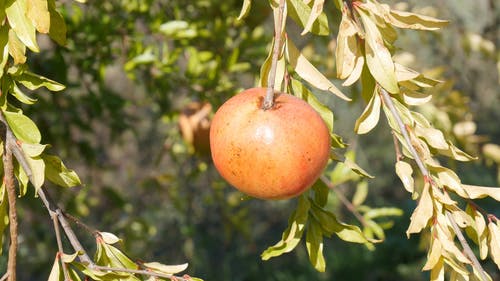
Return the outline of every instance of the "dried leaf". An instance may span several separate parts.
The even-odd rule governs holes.
[[[419,137],[423,138],[430,146],[436,149],[445,150],[449,148],[449,146],[443,134],[440,130],[431,127],[427,127],[415,126],[415,134]]]
[[[324,0],[314,0],[314,2],[306,24],[305,23],[304,29],[301,35],[305,35],[307,32],[311,31],[311,29],[313,25],[322,13],[323,11]]]
[[[380,97],[376,91],[375,91],[372,96],[368,104],[361,115],[356,121],[354,131],[358,134],[365,134],[372,130],[377,124],[379,120],[380,115],[381,101]]]
[[[302,0],[287,0],[287,7],[288,13],[293,20],[302,27],[306,28],[308,22],[312,11],[311,7]],[[329,33],[328,20],[326,14],[320,12],[320,15],[313,22],[309,29],[311,33],[318,35],[328,35]]]
[[[500,269],[500,229],[499,225],[500,221],[498,219],[496,223],[496,224],[492,221],[491,220],[488,224],[488,243],[490,254],[492,259],[496,264],[499,269]]]
[[[447,25],[449,21],[437,19],[432,17],[421,15],[414,13],[403,11],[391,10],[387,18],[390,24],[394,25],[396,27],[407,29],[430,30],[437,30]]]
[[[439,261],[441,257],[442,251],[443,251],[441,243],[438,239],[431,239],[431,247],[427,254],[427,260],[425,264],[422,269],[423,270],[430,270],[436,266],[436,265]]]
[[[408,237],[413,233],[419,233],[427,226],[428,222],[432,217],[434,212],[433,207],[433,201],[429,189],[430,185],[426,182],[423,189],[419,202],[416,208],[411,216],[410,221],[411,221],[406,233]]]
[[[402,92],[403,100],[406,104],[411,105],[420,105],[424,104],[428,102],[432,99],[432,95],[428,93],[423,93],[415,91],[408,89],[403,89]]]
[[[462,186],[470,197],[469,198],[473,199],[484,198],[488,196],[498,201],[500,201],[500,187],[490,187],[482,186],[470,185],[462,184]]]
[[[356,58],[360,52],[358,47],[356,35],[357,33],[357,29],[354,23],[347,13],[343,13],[337,37],[336,54],[335,53],[336,60],[337,78],[344,79],[350,76],[356,65]]]
[[[401,161],[397,161],[395,165],[395,169],[396,173],[402,182],[404,186],[405,189],[409,192],[413,194],[414,192],[414,180],[412,176],[413,170],[411,166],[411,165],[404,161],[400,160]]]
[[[321,89],[319,90],[329,91],[341,98],[349,102],[351,99],[345,96],[340,90],[336,88],[334,84],[329,80],[308,61],[299,51],[290,39],[286,39],[286,55],[290,65],[297,74],[303,79],[309,83],[316,88]]]
[[[394,64],[390,52],[384,44],[382,35],[370,16],[364,11],[360,9],[357,9],[361,17],[366,34],[365,35],[365,50],[366,62],[371,73],[377,82],[390,93],[399,93],[399,88],[396,77]]]

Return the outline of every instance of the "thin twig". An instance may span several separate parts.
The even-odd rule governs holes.
[[[368,226],[365,220],[362,215],[358,212],[353,204],[330,182],[326,176],[322,175],[320,178],[327,186],[330,189],[334,191],[337,196],[340,200],[345,206],[358,220],[364,227]]]
[[[399,146],[399,142],[396,135],[394,131],[391,132],[393,137],[394,145],[396,156],[396,161],[398,162],[403,159],[403,155]]]
[[[477,259],[465,238],[450,212],[446,211],[445,213],[447,217],[450,222],[453,229],[464,251],[464,252],[469,258],[472,261],[473,265],[478,271],[481,276],[482,280],[486,281],[488,280],[481,265]]]
[[[267,110],[272,108],[274,104],[274,89],[276,74],[277,64],[281,48],[282,28],[282,24],[285,6],[285,0],[280,0],[279,7],[278,16],[278,20],[275,24],[274,37],[274,45],[271,64],[271,68],[268,76],[267,91],[263,102],[262,109]]]
[[[396,122],[404,138],[408,148],[424,178],[432,183],[429,171],[420,157],[413,146],[406,127],[395,107],[393,102],[390,96],[386,90],[379,86],[379,92],[382,97],[384,104],[388,107]],[[484,281],[488,280],[485,275],[484,270],[465,239],[460,229],[457,225],[453,217],[446,210],[446,215],[451,223],[455,233],[459,239],[464,251],[471,261],[476,270],[480,273],[481,277]]]
[[[52,217],[54,229],[56,235],[56,239],[58,247],[58,257],[61,257],[64,253],[62,241],[59,226],[59,221],[56,213],[52,213]],[[62,269],[65,281],[69,281],[71,279],[70,278],[66,263],[62,262]]]
[[[4,149],[3,161],[4,171],[4,181],[5,187],[7,191],[7,195],[9,204],[9,216],[10,244],[9,248],[8,259],[7,272],[9,281],[15,281],[16,279],[17,256],[18,240],[18,226],[16,204],[16,191],[14,181],[14,172],[13,163],[12,152],[9,147],[8,142],[5,142]]]
[[[9,276],[9,272],[6,272],[0,279],[0,281],[4,281],[7,280],[8,276]]]

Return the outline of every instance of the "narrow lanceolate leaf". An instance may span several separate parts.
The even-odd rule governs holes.
[[[408,89],[403,89],[402,92],[403,100],[406,104],[410,105],[414,105],[416,106],[424,104],[428,102],[432,99],[432,95],[428,93],[422,93]]]
[[[47,0],[27,0],[27,14],[28,18],[30,18],[34,25],[37,31],[41,33],[48,33],[50,28],[50,14],[48,10],[48,5]]]
[[[466,212],[473,218],[473,226],[466,228],[466,233],[478,246],[480,255],[478,256],[483,260],[487,257],[488,251],[487,237],[488,237],[486,222],[483,215],[474,207],[470,204],[467,204],[466,208]]]
[[[355,24],[349,16],[343,12],[338,34],[337,39],[336,53],[335,55],[336,59],[337,77],[341,79],[347,78],[352,72],[355,66],[356,58],[358,53],[360,52],[357,43],[357,37],[356,39],[357,29]]]
[[[325,259],[323,255],[323,238],[321,226],[315,219],[312,219],[308,226],[306,236],[306,246],[309,257],[311,263],[318,272],[324,272],[326,267]]]
[[[375,91],[372,96],[368,104],[365,109],[361,115],[356,121],[354,130],[358,134],[365,134],[372,130],[377,124],[379,120],[380,114],[381,105],[381,101],[380,97],[376,91]]]
[[[444,258],[442,257],[440,257],[435,265],[432,269],[430,275],[430,281],[444,281],[444,276],[445,278],[444,271]]]
[[[295,248],[300,241],[304,231],[308,218],[308,214],[310,207],[309,200],[304,196],[300,196],[298,205],[296,209],[290,216],[287,229],[282,233],[282,238],[279,242],[265,250],[261,255],[262,260],[267,260],[269,259],[291,251]]]
[[[488,223],[488,230],[489,234],[488,239],[488,243],[490,254],[492,259],[496,264],[499,269],[500,269],[500,231],[499,222],[498,219],[496,223],[492,221]]]
[[[8,60],[9,50],[8,44],[9,40],[9,29],[7,25],[2,25],[4,26],[0,26],[0,77],[4,76],[3,75],[5,66]]]
[[[322,14],[323,10],[324,0],[314,0],[314,2],[306,24],[305,23],[304,29],[301,35],[305,35],[307,32],[311,31],[313,25],[321,14]]]
[[[442,245],[439,239],[431,239],[431,247],[427,255],[427,260],[425,264],[422,269],[423,270],[430,270],[435,267],[438,262],[439,262],[442,252]]]
[[[245,18],[248,14],[250,10],[251,6],[251,0],[244,0],[242,6],[240,13],[237,19],[237,20],[241,20]]]
[[[312,10],[303,0],[287,0],[287,11],[290,16],[296,23],[305,28],[310,17]],[[317,16],[316,20],[314,20],[309,30],[313,33],[317,35],[328,35],[329,33],[328,20],[326,14],[320,12],[320,15]]]
[[[349,102],[351,99],[344,95],[340,90],[336,88],[334,84],[329,80],[318,70],[313,66],[289,39],[286,39],[286,53],[287,59],[295,72],[303,79],[309,83],[316,88],[321,89],[319,90],[329,91],[341,98]]]
[[[274,45],[275,43],[273,37],[273,42],[270,50],[268,55],[261,68],[260,73],[260,80],[259,85],[262,87],[267,87],[268,83],[268,78],[271,68]],[[285,74],[285,59],[283,55],[283,50],[282,48],[278,57],[274,85],[274,89],[277,91],[281,91],[281,87]]]
[[[51,155],[42,155],[42,158],[45,163],[46,167],[45,172],[47,179],[56,184],[63,187],[71,187],[76,186],[81,184],[80,180],[76,172],[70,169],[66,168],[66,167],[59,157]]]
[[[56,256],[50,273],[48,279],[48,281],[58,281],[62,280],[62,271],[60,265],[60,260],[59,256]]]
[[[476,199],[481,198],[490,197],[498,201],[500,201],[500,187],[490,187],[471,185],[462,184],[462,186],[470,197],[472,199]]]
[[[147,263],[142,263],[143,266],[152,271],[158,272],[166,274],[176,274],[181,272],[187,269],[188,265],[188,263],[181,264],[177,265],[168,265],[162,264],[158,262],[151,262]]]
[[[7,7],[5,11],[8,19],[9,24],[15,32],[18,37],[23,43],[27,47],[34,52],[39,52],[39,48],[36,39],[36,34],[35,27],[27,16],[26,14],[27,10],[27,0],[15,0],[11,5]]]
[[[365,35],[365,52],[366,62],[371,73],[379,84],[390,93],[399,93],[399,89],[395,73],[395,69],[391,54],[384,44],[382,36],[376,24],[370,16],[364,11],[360,9],[356,9],[361,17],[366,34]]]
[[[43,160],[39,157],[27,157],[27,161],[31,169],[32,175],[32,184],[35,188],[37,190],[42,186],[45,180],[45,164]]]
[[[429,189],[430,185],[426,182],[420,198],[419,202],[410,219],[411,221],[406,233],[408,237],[413,233],[418,233],[422,231],[427,225],[428,221],[432,218],[433,214],[433,207],[432,198]]]
[[[405,189],[409,192],[413,194],[414,190],[414,180],[412,176],[413,170],[411,166],[411,165],[404,161],[400,160],[401,161],[397,161],[395,165],[395,169],[396,173],[402,182]]]
[[[431,17],[403,11],[391,10],[389,15],[385,18],[389,21],[389,23],[396,27],[408,29],[429,30],[437,30],[447,25],[449,21],[445,20],[442,20]]]
[[[18,76],[14,78],[14,79],[26,87],[31,90],[33,90],[37,89],[41,87],[45,87],[50,90],[53,91],[60,91],[66,88],[65,87],[65,86],[57,82],[40,75],[28,71],[24,71],[23,73]]]

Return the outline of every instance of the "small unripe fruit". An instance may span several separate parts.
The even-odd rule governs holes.
[[[330,134],[326,125],[318,113],[306,102],[289,94],[281,93],[275,94],[274,105],[271,109],[263,110],[262,105],[266,92],[266,88],[253,88],[244,91],[231,98],[220,107],[213,118],[210,131],[210,143],[212,158],[215,165],[222,177],[239,190],[251,196],[263,199],[285,199],[299,195],[311,186],[320,175],[328,162],[330,149]]]

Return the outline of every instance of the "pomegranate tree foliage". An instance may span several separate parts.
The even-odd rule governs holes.
[[[321,179],[308,192],[297,199],[281,240],[261,253],[264,260],[292,251],[303,239],[312,268],[325,272],[329,261],[324,255],[332,250],[326,238],[337,237],[344,241],[361,244],[372,250],[386,238],[386,230],[393,225],[392,217],[402,215],[402,210],[392,207],[371,206],[369,182],[371,167],[359,167],[354,150],[335,132],[344,116],[334,115],[340,105],[362,104],[365,108],[351,129],[358,134],[366,134],[380,126],[383,113],[400,149],[394,171],[401,180],[401,185],[418,204],[410,218],[407,235],[422,233],[422,242],[429,255],[422,269],[430,271],[430,280],[443,280],[445,275],[454,280],[480,280],[484,279],[458,241],[453,222],[466,234],[479,258],[499,264],[500,239],[498,218],[479,207],[473,200],[487,196],[499,201],[499,189],[462,184],[456,169],[448,167],[452,161],[469,161],[475,159],[453,144],[466,138],[473,138],[470,119],[452,127],[451,122],[461,118],[457,111],[465,107],[460,95],[445,97],[440,94],[453,88],[452,82],[443,82],[439,71],[419,72],[397,58],[403,51],[396,44],[399,35],[406,30],[434,31],[446,27],[447,21],[397,9],[378,1],[333,2],[290,0],[285,2],[281,37],[283,42],[278,62],[275,88],[302,97],[321,114],[331,131],[332,143],[332,162]],[[71,187],[80,185],[80,177],[52,152],[46,140],[64,155],[79,153],[91,162],[106,156],[107,145],[99,146],[98,122],[109,125],[112,137],[130,127],[146,126],[132,117],[124,118],[121,111],[127,111],[127,103],[148,104],[145,112],[167,123],[167,132],[178,132],[174,122],[180,114],[171,112],[179,96],[204,100],[217,104],[253,79],[260,61],[260,86],[266,86],[272,55],[264,56],[266,43],[270,42],[260,25],[268,16],[278,19],[279,1],[244,1],[238,17],[239,2],[197,1],[195,5],[170,1],[116,1],[77,3],[49,0],[10,0],[0,5],[1,92],[0,103],[2,113],[32,171],[32,180],[18,164],[14,170],[20,196],[32,193],[47,185]],[[135,197],[144,197],[175,214],[183,213],[182,219],[172,220],[186,226],[179,231],[163,227],[165,232],[188,236],[191,243],[196,243],[194,231],[223,237],[218,241],[226,251],[234,234],[252,235],[248,209],[242,208],[239,194],[222,192],[223,182],[199,175],[209,169],[206,161],[184,156],[196,148],[186,147],[178,135],[165,140],[164,149],[172,152],[173,172],[157,175],[142,185],[167,186],[167,191],[154,187],[147,191],[135,190]],[[169,276],[186,270],[187,264],[167,265],[156,262],[139,262],[125,254],[121,240],[111,232],[95,232],[95,264],[114,268],[141,269]],[[150,277],[124,271],[102,271],[80,260],[81,254],[67,246],[64,253],[57,253],[56,247],[48,250],[55,259],[51,270],[45,272],[50,280],[62,280],[65,271],[75,281],[87,276],[95,280],[143,280]],[[140,84],[149,95],[128,95],[127,100],[106,88],[105,72],[113,60],[120,61],[130,80]],[[318,59],[311,49],[302,48],[303,41],[287,32],[298,27],[304,37],[312,33],[311,41],[335,38],[334,55]],[[85,206],[77,196],[72,202],[78,215],[87,216],[94,211],[102,215],[92,223],[115,222],[109,209]],[[138,232],[129,231],[124,243],[135,235],[141,237],[136,244],[142,247],[149,228],[136,221],[131,221]],[[222,214],[224,234],[203,222],[211,212]],[[345,223],[338,206],[339,200],[348,206],[360,224]],[[6,185],[2,185],[0,212],[3,218],[2,229],[8,228]],[[471,35],[469,45],[472,50],[490,51],[489,41]],[[194,187],[207,189],[206,184],[195,182],[211,181],[213,191],[202,195],[203,200],[194,200]],[[498,164],[498,145],[484,145],[484,155]],[[337,188],[347,183],[356,187],[351,199],[346,198]],[[323,93],[329,93],[340,99],[335,108],[322,102]],[[410,148],[415,150],[429,174],[424,177]],[[149,163],[157,155],[167,153],[158,147],[153,154],[145,152],[143,156]],[[182,247],[185,254],[204,250],[186,242]],[[59,112],[61,119],[37,111],[37,106]],[[173,208],[154,200],[166,192]],[[129,217],[132,207],[121,202],[117,209]],[[335,76],[318,66],[332,62],[336,71]],[[216,267],[217,263],[209,253],[203,262]],[[122,201],[126,192],[121,191],[108,195]],[[396,111],[385,101],[383,91],[387,91]],[[31,68],[51,74],[50,79],[34,72]],[[48,92],[71,92],[75,97]],[[70,71],[77,71],[76,79],[67,76]],[[397,115],[405,125],[404,130],[398,125]],[[409,134],[411,142],[406,141],[403,130]],[[151,128],[145,140],[156,132]],[[60,46],[48,43],[47,36]],[[143,141],[142,145],[151,147],[151,142]],[[153,217],[166,218],[154,212]],[[118,90],[127,92],[126,85]],[[150,224],[161,224],[157,219]],[[204,13],[214,16],[207,19]]]

